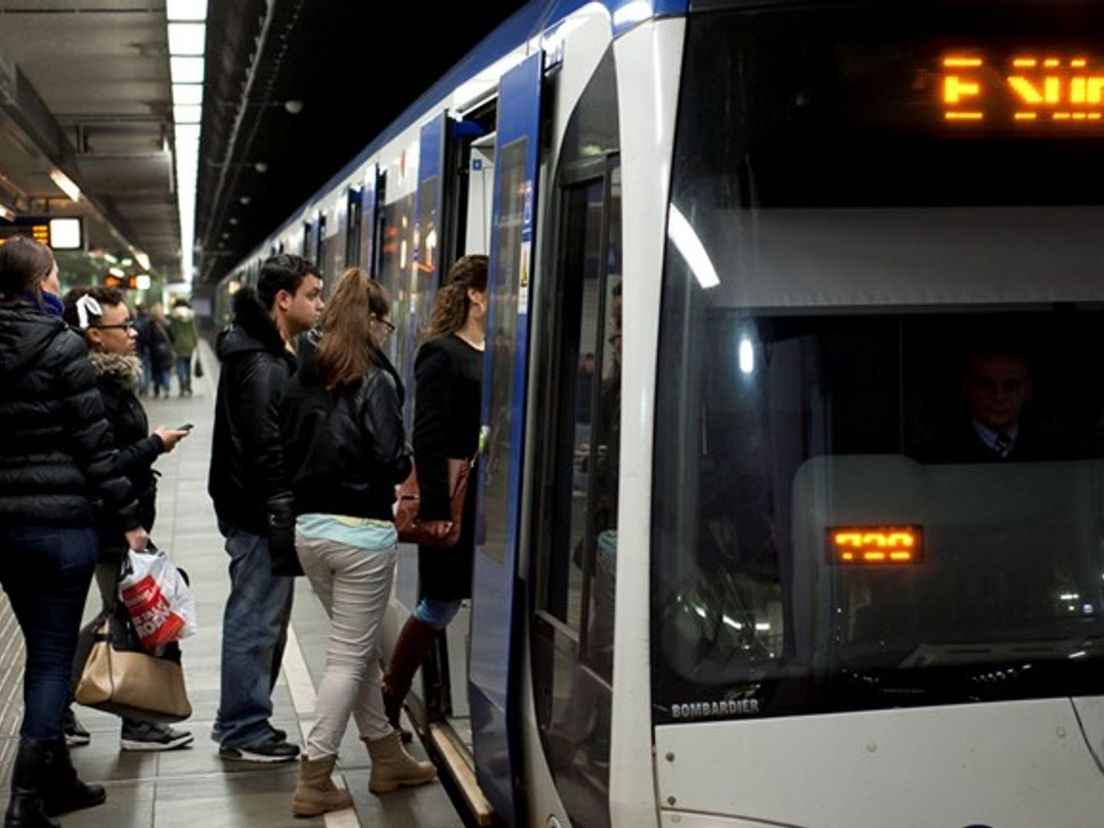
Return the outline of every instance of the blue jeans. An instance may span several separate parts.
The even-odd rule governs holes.
[[[24,713],[20,734],[27,741],[50,741],[62,738],[62,715],[68,704],[74,659],[83,610],[98,556],[98,534],[91,528],[24,526],[0,530],[0,583],[7,594],[23,635],[26,652],[24,672]]]
[[[230,558],[229,569],[231,588],[224,615],[222,639],[220,704],[215,723],[215,730],[224,746],[249,747],[267,741],[272,731],[269,722],[273,710],[271,695],[280,671],[292,606],[294,578],[272,575],[267,539],[225,524],[220,524]]]
[[[420,622],[438,631],[443,631],[457,614],[462,604],[461,599],[442,600],[422,597],[411,615]]]
[[[181,393],[187,392],[191,393],[191,383],[192,379],[191,368],[191,355],[187,356],[177,356],[175,360],[176,372]]]

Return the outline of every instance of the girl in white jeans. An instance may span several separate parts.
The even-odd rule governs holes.
[[[351,797],[330,781],[341,739],[352,715],[372,760],[369,789],[378,794],[434,779],[434,765],[410,758],[384,712],[380,684],[378,638],[393,579],[397,538],[392,516],[395,486],[409,474],[411,464],[402,424],[403,389],[399,378],[380,348],[393,328],[389,319],[390,300],[385,289],[357,268],[343,274],[322,320],[322,335],[316,347],[308,347],[286,393],[281,412],[281,430],[296,506],[296,550],[302,567],[332,622],[326,665],[316,704],[317,722],[311,730],[292,809],[295,816],[313,816],[351,806]]]

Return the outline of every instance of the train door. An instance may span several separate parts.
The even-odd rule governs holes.
[[[500,81],[496,136],[494,200],[488,293],[489,311],[483,382],[483,417],[486,448],[480,462],[480,512],[474,570],[469,681],[474,759],[478,784],[501,818],[509,825],[518,825],[521,779],[517,684],[520,625],[517,607],[524,604],[518,587],[517,569],[528,350],[530,275],[533,262],[533,234],[538,173],[543,53],[537,52],[504,75]]]
[[[529,571],[533,600],[529,623],[533,696],[539,741],[559,799],[575,827],[606,828],[610,825],[609,794],[615,580],[621,408],[621,179],[615,69],[609,52],[596,70],[568,123],[549,197],[558,226],[545,283],[538,286],[541,307],[554,310],[541,318],[540,344],[541,386],[537,389],[535,459]]]

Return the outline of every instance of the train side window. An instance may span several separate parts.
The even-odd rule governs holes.
[[[345,227],[345,243],[344,262],[346,267],[356,267],[361,265],[360,257],[361,249],[362,215],[362,191],[358,189],[350,189],[347,198],[347,209]]]
[[[415,193],[411,193],[383,207],[381,211],[379,243],[380,255],[380,266],[378,277],[390,293],[392,301],[392,319],[397,327],[396,334],[390,338],[387,344],[389,357],[402,377],[407,365],[405,346],[408,338],[416,338],[416,331],[411,330],[410,317],[409,269],[413,250],[413,236]]]

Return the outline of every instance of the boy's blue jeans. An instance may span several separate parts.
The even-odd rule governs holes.
[[[294,578],[272,575],[267,539],[226,524],[220,524],[230,559],[229,569],[231,589],[224,613],[222,641],[220,703],[214,728],[224,746],[250,747],[267,741],[271,737],[272,691],[278,678],[286,642],[293,597]]]

